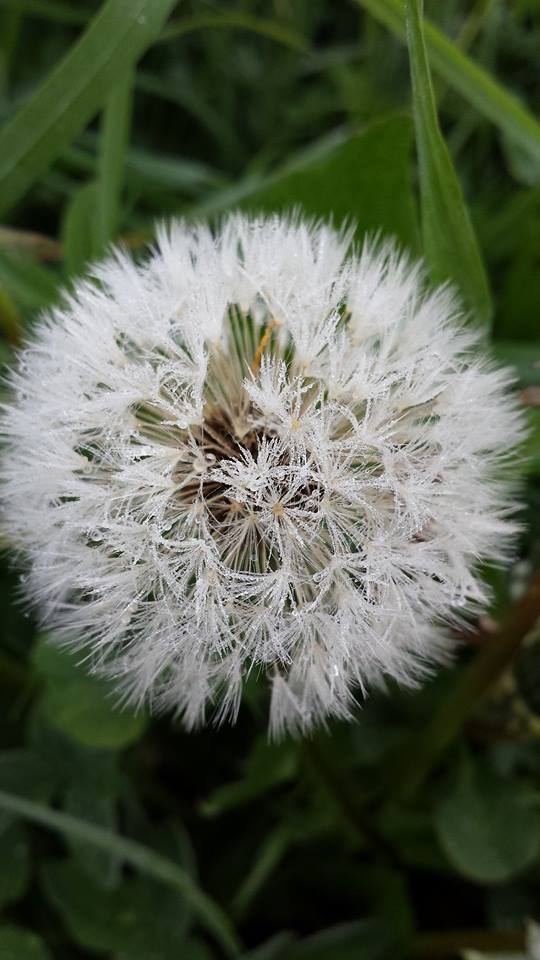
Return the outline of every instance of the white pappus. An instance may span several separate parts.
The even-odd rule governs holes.
[[[269,678],[271,733],[304,732],[329,716],[348,717],[358,695],[391,679],[413,686],[452,651],[451,625],[486,601],[486,588],[477,574],[479,560],[503,560],[516,530],[513,493],[505,465],[524,432],[522,417],[508,390],[512,378],[483,356],[478,332],[463,321],[460,304],[450,288],[429,289],[422,269],[390,243],[352,247],[352,233],[292,216],[251,218],[234,213],[217,229],[178,222],[159,230],[157,245],[142,265],[116,251],[41,321],[21,355],[1,417],[3,529],[28,563],[25,591],[58,641],[84,652],[90,669],[114,678],[121,699],[155,709],[172,708],[190,728],[204,721],[211,707],[215,719],[236,718],[244,681],[251,671]]]

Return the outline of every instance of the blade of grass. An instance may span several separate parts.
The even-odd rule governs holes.
[[[229,957],[238,957],[242,948],[229,920],[220,907],[195,884],[189,874],[178,865],[151,849],[73,816],[49,808],[16,795],[0,791],[0,808],[65,835],[91,844],[116,856],[138,870],[174,888],[188,900],[206,928],[214,934]]]
[[[95,182],[90,182],[73,191],[65,207],[61,225],[61,239],[65,265],[68,275],[75,276],[81,274],[88,263],[98,259],[101,251],[98,239],[100,232],[97,222],[97,212],[99,208],[97,188]]]
[[[186,35],[201,29],[214,28],[238,28],[259,34],[291,48],[297,51],[304,52],[309,48],[306,40],[299,34],[275,20],[256,17],[244,11],[235,10],[209,14],[202,14],[180,19],[170,24],[161,34],[159,42],[166,42]]]
[[[101,253],[116,237],[119,226],[122,190],[124,182],[127,149],[132,106],[134,76],[131,68],[111,93],[103,112],[98,159],[97,200],[97,246]]]
[[[309,48],[306,40],[297,32],[275,20],[255,16],[240,10],[233,10],[192,16],[179,19],[164,30],[159,38],[159,42],[166,42],[206,28],[222,28],[241,29],[259,34],[298,51],[304,52]],[[72,24],[85,25],[89,19],[86,11],[76,9],[56,0],[0,0],[0,7],[4,6],[43,19]]]
[[[247,873],[234,897],[232,904],[234,915],[237,919],[245,914],[251,903],[284,856],[291,839],[291,832],[288,825],[280,825],[270,832],[266,837],[258,851],[254,864]]]
[[[23,14],[46,20],[67,24],[84,25],[88,20],[88,13],[83,9],[78,9],[60,0],[0,0],[0,7],[12,8]]]
[[[218,171],[198,161],[184,160],[173,155],[167,155],[137,147],[129,146],[125,152],[126,175],[129,186],[145,193],[154,193],[158,190],[165,189],[177,190],[197,193],[211,186],[220,186],[223,180]],[[92,131],[87,131],[79,137],[77,145],[67,148],[62,157],[62,166],[74,171],[87,174],[94,178],[97,174],[97,153],[99,149],[99,137]]]
[[[413,98],[413,110],[419,166],[421,209],[421,221],[425,255],[434,281],[438,283],[451,279],[456,283],[474,319],[484,324],[490,323],[492,311],[487,281],[473,229],[450,155],[440,130],[423,33],[422,12],[422,0],[407,0],[407,31]]]
[[[432,69],[498,128],[540,163],[540,121],[492,76],[463,53],[434,26],[424,20],[424,35]],[[403,0],[355,0],[402,41],[406,41],[406,32]]]
[[[95,114],[110,92],[156,37],[177,0],[107,0],[82,36],[0,134],[0,215],[11,208]]]

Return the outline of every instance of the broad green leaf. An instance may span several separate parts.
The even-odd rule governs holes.
[[[239,957],[240,946],[232,925],[217,903],[211,900],[195,883],[188,872],[168,857],[164,857],[147,847],[74,817],[0,790],[0,809],[42,825],[62,834],[90,843],[116,856],[143,874],[153,878],[174,889],[183,896],[197,914],[201,923],[217,937],[228,957]]]
[[[45,944],[40,937],[31,931],[9,925],[11,926],[0,926],[0,960],[53,960]]]
[[[426,22],[424,29],[426,42],[432,67],[451,87],[459,93],[481,113],[540,164],[540,121],[523,106],[517,98],[503,87],[492,75],[475,63],[431,23]],[[404,0],[355,0],[375,18],[402,40],[406,39]]]
[[[136,960],[177,960],[182,956],[187,930],[185,904],[176,891],[164,888],[159,884],[143,876],[128,877],[116,888],[108,889],[94,881],[74,862],[57,860],[44,863],[41,870],[41,884],[50,903],[61,915],[71,935],[79,945],[89,950],[101,951]]]
[[[109,244],[116,239],[119,226],[122,190],[124,183],[127,145],[129,138],[133,91],[133,72],[130,68],[120,80],[109,96],[103,112],[99,152],[97,191],[97,235],[96,240],[99,252],[104,252]]]
[[[61,152],[87,124],[129,69],[155,39],[169,14],[176,4],[176,0],[107,0],[82,36],[73,46],[61,62],[0,133],[0,216],[10,210]]]
[[[480,883],[498,883],[518,874],[534,861],[540,849],[540,814],[533,804],[533,798],[519,782],[499,777],[489,766],[464,757],[434,812],[434,822],[439,840],[450,862],[459,873]]]
[[[416,222],[411,183],[410,156],[412,144],[412,130],[409,118],[397,115],[371,124],[359,133],[336,145],[321,156],[300,158],[246,198],[241,205],[250,209],[269,211],[286,209],[298,204],[308,214],[333,218],[338,223],[350,220],[357,221],[360,234],[379,231],[394,235],[410,248],[416,245]]]
[[[529,386],[540,385],[540,343],[515,341],[495,341],[492,345],[492,349],[495,356],[500,363],[514,367],[521,387]]]
[[[7,904],[17,900],[23,895],[29,882],[30,868],[28,843],[25,831],[20,824],[12,824],[0,832],[0,908]]]
[[[450,279],[456,283],[473,320],[485,325],[490,321],[492,311],[487,281],[476,239],[453,164],[440,130],[423,33],[422,12],[423,0],[407,0],[407,30],[413,98],[413,106],[419,167],[419,180],[421,204],[421,218],[424,252],[433,279],[437,284]]]
[[[65,812],[114,832],[118,826],[119,798],[122,782],[116,755],[107,751],[88,750],[80,748],[80,761],[87,760],[77,764],[78,776],[71,779],[62,793],[62,807]],[[101,884],[111,884],[117,877],[120,865],[115,858],[90,844],[71,839],[69,844],[77,862],[87,874]]]
[[[35,647],[34,660],[36,669],[46,683],[42,701],[43,710],[48,720],[75,740],[89,747],[116,749],[124,747],[138,739],[146,725],[147,719],[143,713],[116,708],[114,704],[114,695],[110,685],[107,681],[88,675],[83,666],[79,665],[74,655],[60,649],[52,643],[43,640]]]
[[[62,811],[114,832],[122,817],[135,801],[134,788],[121,769],[118,754],[112,751],[86,747],[49,723],[44,715],[42,704],[38,703],[33,710],[28,730],[29,743],[55,779],[57,785],[55,793]],[[87,873],[101,884],[112,885],[118,877],[122,865],[114,855],[71,836],[66,841],[77,862]]]

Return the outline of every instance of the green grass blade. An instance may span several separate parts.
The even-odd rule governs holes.
[[[10,209],[88,122],[104,102],[110,92],[156,37],[177,0],[107,0],[80,39],[0,134],[0,216]]]
[[[179,19],[172,23],[164,30],[159,38],[159,42],[166,42],[202,29],[212,28],[241,29],[266,37],[300,52],[308,50],[308,44],[302,35],[277,20],[254,16],[248,12],[240,10],[209,12]],[[18,11],[38,18],[65,23],[85,25],[89,18],[85,9],[77,10],[58,0],[0,0],[0,6],[12,7]]]
[[[437,284],[451,278],[456,283],[474,320],[487,324],[491,318],[492,309],[486,277],[476,239],[453,164],[439,127],[436,106],[423,34],[422,13],[422,0],[407,0],[407,30],[413,99],[413,106],[419,167],[422,230],[425,256],[433,279]]]
[[[170,860],[143,846],[78,818],[49,808],[24,798],[0,790],[0,808],[65,835],[91,844],[108,852],[129,864],[136,869],[176,889],[186,898],[197,913],[202,924],[217,937],[229,957],[240,956],[240,944],[230,922],[219,906],[206,895],[193,881],[187,872]]]
[[[0,0],[0,8],[5,7],[13,9],[20,13],[55,22],[66,24],[84,25],[88,20],[87,10],[82,9],[76,9],[70,5],[59,0]]]
[[[278,21],[254,16],[241,10],[230,10],[221,12],[208,14],[201,14],[180,19],[170,24],[161,34],[159,41],[166,42],[202,29],[213,28],[238,28],[259,34],[291,48],[297,51],[304,52],[309,48],[306,40],[299,34]]]
[[[65,207],[61,225],[61,237],[65,266],[69,275],[74,276],[81,274],[88,263],[98,258],[99,252],[97,241],[99,231],[97,223],[97,188],[95,182],[90,182],[74,191]]]
[[[116,238],[119,226],[122,190],[124,182],[126,163],[126,154],[129,136],[134,80],[133,72],[129,70],[110,95],[104,110],[103,115],[98,158],[97,204],[97,245],[101,252]]]
[[[489,120],[540,164],[540,121],[492,76],[462,52],[433,25],[424,21],[424,35],[432,69]],[[403,0],[355,0],[376,19],[402,40],[406,40],[406,33]]]

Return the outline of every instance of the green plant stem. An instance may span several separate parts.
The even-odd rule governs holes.
[[[425,959],[452,958],[461,956],[464,950],[477,950],[486,954],[504,951],[524,951],[526,947],[526,936],[524,932],[511,930],[455,930],[420,934],[414,939],[409,956],[415,960]]]
[[[436,712],[430,725],[412,738],[408,747],[403,747],[403,761],[391,776],[391,794],[394,798],[397,792],[403,799],[410,799],[426,779],[446,749],[457,736],[470,716],[476,709],[486,694],[512,662],[522,642],[535,626],[540,616],[540,570],[533,578],[525,594],[510,610],[495,634],[484,642],[479,652],[467,667],[460,673],[452,690]]]

